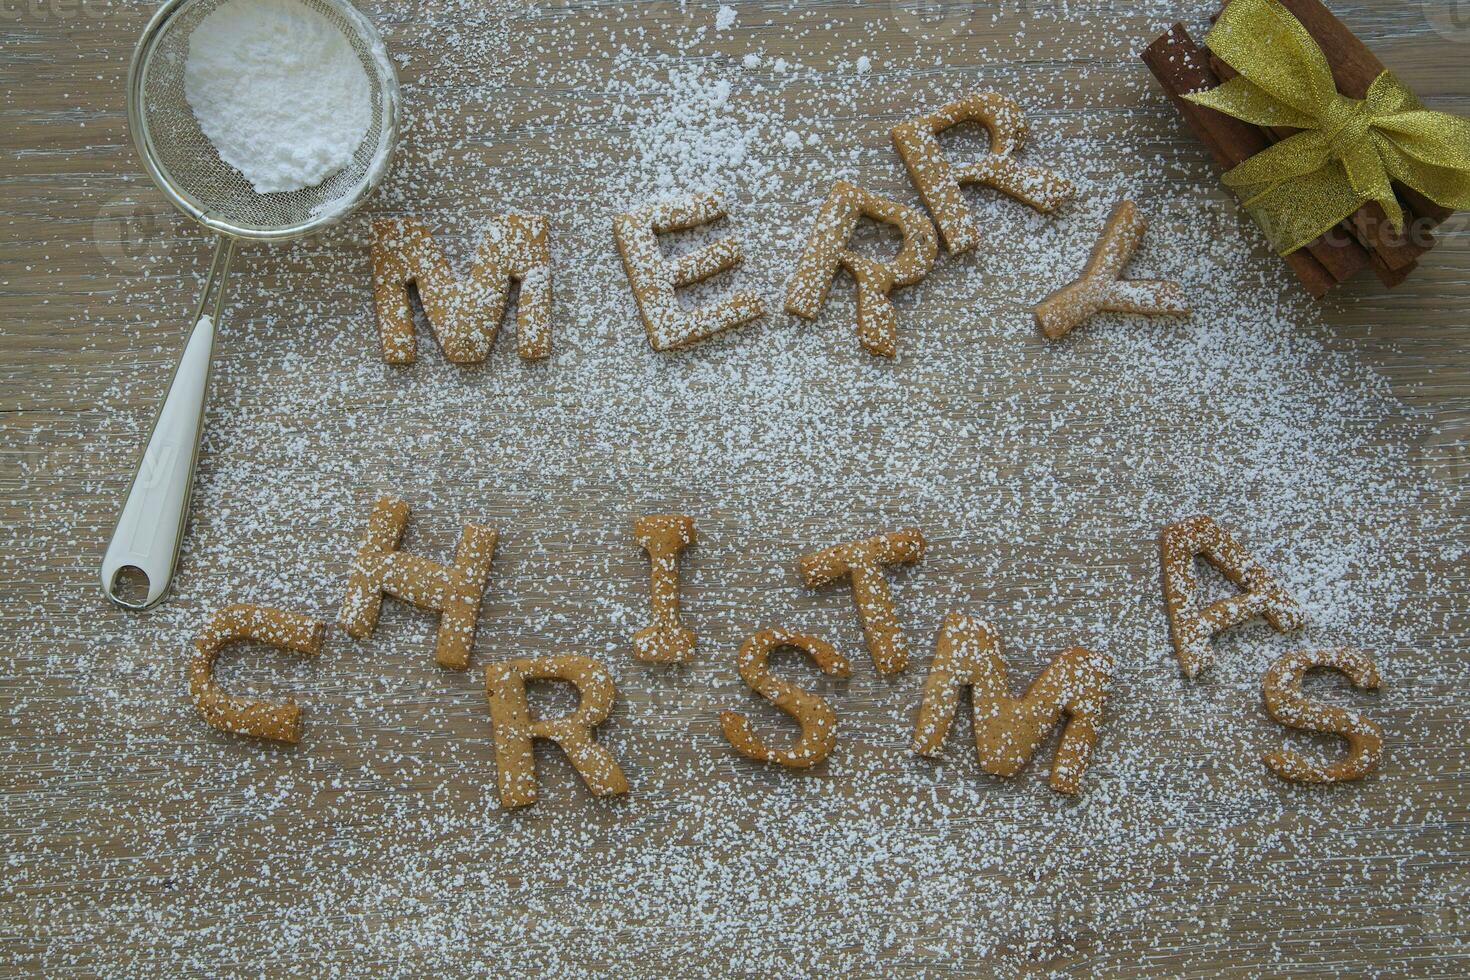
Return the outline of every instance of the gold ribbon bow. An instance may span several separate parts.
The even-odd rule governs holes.
[[[1217,87],[1185,98],[1255,125],[1289,127],[1301,130],[1243,161],[1222,177],[1281,254],[1290,253],[1317,238],[1368,201],[1378,201],[1397,231],[1403,232],[1404,215],[1390,183],[1396,180],[1448,208],[1470,209],[1470,121],[1427,109],[1386,69],[1375,79],[1362,101],[1338,93],[1328,62],[1311,35],[1277,0],[1231,0],[1204,40],[1207,46],[1240,74]]]

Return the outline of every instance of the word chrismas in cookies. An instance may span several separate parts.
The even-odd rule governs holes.
[[[1114,672],[1111,657],[1079,646],[1062,651],[1019,696],[1011,694],[999,633],[983,620],[952,614],[944,619],[915,718],[910,748],[918,755],[938,757],[967,688],[971,696],[977,757],[983,771],[1002,776],[1017,774],[1065,715],[1049,781],[1058,793],[1076,793],[1091,761]],[[555,741],[595,796],[627,793],[628,781],[610,751],[596,740],[596,728],[610,716],[616,694],[612,678],[597,660],[571,654],[544,658],[516,658],[487,666],[486,683],[502,805],[513,808],[534,802],[538,793],[532,745],[537,738]],[[1159,538],[1164,600],[1182,667],[1190,677],[1209,663],[1209,639],[1217,632],[1259,614],[1281,630],[1301,626],[1301,610],[1217,522],[1203,515],[1167,526]],[[493,532],[469,524],[452,566],[398,552],[408,507],[386,495],[375,506],[368,533],[353,564],[341,622],[356,637],[370,636],[383,593],[441,612],[439,663],[461,669],[468,661],[479,604],[495,543]],[[1380,765],[1383,733],[1362,714],[1307,698],[1300,689],[1303,676],[1314,668],[1338,670],[1360,689],[1376,689],[1380,678],[1371,657],[1353,650],[1287,653],[1263,677],[1263,695],[1269,715],[1287,727],[1343,737],[1349,749],[1339,760],[1321,765],[1285,748],[1265,754],[1265,764],[1284,779],[1315,784],[1361,778]],[[766,743],[739,712],[725,710],[719,727],[737,753],[790,768],[810,768],[827,760],[837,744],[838,716],[828,700],[770,674],[768,658],[783,646],[801,650],[828,676],[850,676],[850,660],[824,640],[792,630],[759,630],[742,646],[734,666],[746,685],[797,721],[798,733],[782,748]],[[189,672],[191,694],[203,718],[225,731],[291,743],[300,738],[300,708],[234,697],[215,684],[211,666],[224,645],[253,639],[310,656],[320,650],[323,625],[299,613],[235,604],[212,616],[199,636]],[[809,586],[847,577],[877,672],[894,673],[905,667],[908,654],[882,571],[886,564],[917,561],[925,539],[913,528],[828,547],[803,557],[798,567]],[[666,637],[644,649],[661,651],[678,632],[676,557],[694,539],[693,520],[681,515],[654,515],[635,521],[635,540],[660,570],[653,573],[653,635]],[[569,715],[533,718],[525,695],[528,682],[563,681],[578,689],[578,705]],[[1192,564],[1199,557],[1215,565],[1242,592],[1204,606],[1199,602]]]
[[[421,223],[409,217],[375,221],[371,251],[374,292],[383,361],[392,364],[412,364],[416,359],[416,343],[409,287],[416,288],[432,332],[448,360],[460,364],[480,363],[491,353],[507,305],[512,280],[521,285],[517,307],[517,348],[520,358],[537,361],[551,353],[552,288],[548,222],[543,215],[513,215],[490,220],[468,273],[456,278],[441,247]]]

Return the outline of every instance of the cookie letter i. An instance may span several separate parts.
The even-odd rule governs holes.
[[[679,618],[679,557],[686,547],[695,542],[696,533],[693,518],[681,515],[647,515],[637,519],[634,524],[636,542],[648,553],[650,570],[650,600],[653,623],[634,634],[634,658],[651,663],[683,663],[691,658],[696,643],[695,633],[683,626]]]

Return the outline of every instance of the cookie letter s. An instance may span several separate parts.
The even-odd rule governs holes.
[[[764,629],[758,632],[744,643],[739,653],[738,672],[747,685],[796,720],[800,726],[800,733],[792,747],[782,750],[771,749],[757,736],[745,716],[733,711],[722,712],[720,719],[724,735],[738,752],[757,761],[775,762],[791,768],[808,768],[826,759],[836,744],[836,715],[827,700],[771,675],[767,663],[770,654],[781,647],[792,647],[806,652],[825,674],[842,678],[850,676],[850,664],[844,656],[824,641],[815,637],[783,630]]]
[[[1291,750],[1274,750],[1263,755],[1264,761],[1278,776],[1291,781],[1310,783],[1329,783],[1359,779],[1376,769],[1381,759],[1383,739],[1380,727],[1359,712],[1308,699],[1301,692],[1303,676],[1312,668],[1329,668],[1341,672],[1359,689],[1376,690],[1380,682],[1376,665],[1367,654],[1348,649],[1311,652],[1290,652],[1278,659],[1262,678],[1263,694],[1267,709],[1274,719],[1287,727],[1340,736],[1348,741],[1348,756],[1328,765],[1319,765]]]

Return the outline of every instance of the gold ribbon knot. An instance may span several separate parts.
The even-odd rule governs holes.
[[[1311,35],[1277,0],[1231,0],[1205,39],[1206,46],[1240,74],[1209,91],[1185,95],[1187,99],[1255,125],[1301,130],[1241,162],[1222,176],[1281,255],[1292,252],[1326,232],[1369,200],[1378,202],[1398,232],[1404,231],[1405,216],[1391,185],[1396,181],[1451,209],[1470,209],[1470,120],[1426,109],[1390,71],[1380,73],[1361,101],[1338,93],[1328,62]]]

